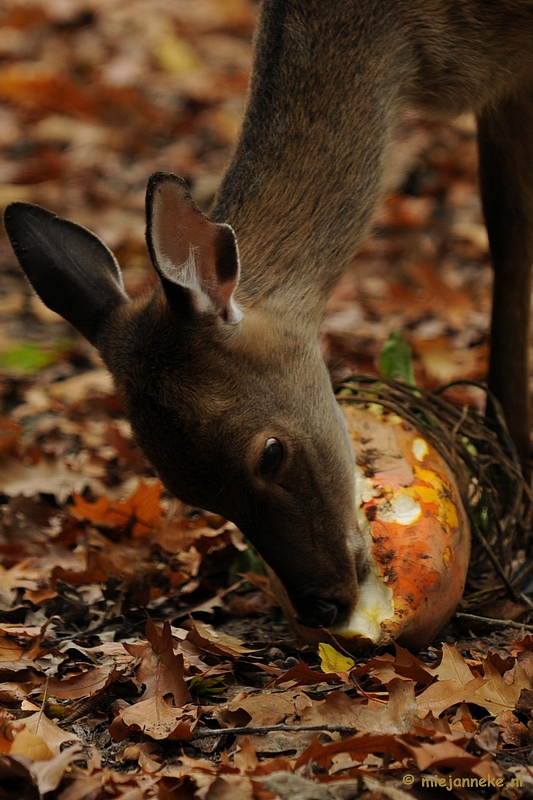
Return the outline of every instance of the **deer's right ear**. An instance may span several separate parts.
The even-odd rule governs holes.
[[[147,192],[147,243],[153,263],[167,289],[169,284],[180,287],[188,293],[197,311],[217,314],[226,322],[232,323],[240,321],[242,313],[234,300],[234,292],[238,282],[240,269],[237,243],[234,232],[229,225],[216,223],[207,218],[197,207],[190,195],[184,180],[170,173],[156,173],[150,177]]]
[[[102,323],[113,309],[129,300],[124,290],[121,272],[116,259],[104,243],[88,230],[33,204],[14,202],[7,207],[4,214],[4,224],[13,248],[22,268],[38,295],[48,307],[62,316],[82,333],[91,343],[95,343]]]

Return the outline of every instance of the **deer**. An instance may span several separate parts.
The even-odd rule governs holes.
[[[241,132],[208,218],[197,208],[182,178],[158,172],[147,183],[145,239],[158,278],[148,294],[130,300],[124,289],[120,269],[110,250],[93,233],[38,206],[17,202],[5,209],[5,226],[23,271],[44,303],[65,318],[97,348],[111,373],[138,442],[169,492],[188,504],[223,515],[240,527],[284,585],[300,625],[342,628],[355,605],[369,559],[356,520],[352,450],[319,345],[319,329],[327,297],[356,254],[379,202],[399,120],[408,107],[444,118],[471,111],[477,116],[481,195],[495,274],[488,384],[502,406],[521,458],[529,455],[528,342],[531,266],[533,259],[533,7],[532,0],[343,0],[263,0],[255,37],[253,67]]]

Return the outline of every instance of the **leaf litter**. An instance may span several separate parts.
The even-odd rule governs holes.
[[[2,235],[0,306],[0,492],[0,797],[45,798],[76,800],[83,798],[259,798],[402,798],[434,796],[518,798],[532,794],[533,636],[526,632],[450,626],[435,645],[415,655],[399,647],[358,660],[325,643],[317,651],[294,642],[275,604],[259,564],[232,523],[169,498],[134,443],[108,376],[91,348],[29,294]],[[256,5],[250,0],[183,0],[179,3],[114,0],[5,0],[0,11],[0,203],[21,200],[40,203],[93,229],[118,253],[129,293],[141,293],[151,280],[143,237],[144,186],[151,172],[164,169],[185,175],[200,206],[208,208],[238,129],[248,77]],[[452,126],[412,117],[405,120],[391,166],[390,195],[378,213],[374,231],[330,300],[323,333],[324,350],[334,378],[376,369],[382,342],[397,329],[412,344],[417,384],[430,391],[444,381],[483,378],[486,368],[490,275],[487,244],[476,192],[475,130],[466,116]],[[528,621],[527,609],[487,598],[485,613]],[[479,407],[479,394],[463,386],[455,389],[455,401]]]

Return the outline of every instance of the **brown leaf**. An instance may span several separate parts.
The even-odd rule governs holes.
[[[471,296],[463,290],[450,287],[444,280],[434,264],[411,262],[409,266],[410,275],[415,279],[431,299],[434,313],[443,317],[452,329],[459,330],[465,327],[469,317],[476,309],[475,304]]]
[[[62,680],[55,678],[50,679],[48,683],[47,691],[50,696],[60,699],[67,699],[72,700],[76,699],[93,697],[101,692],[115,681],[122,675],[122,671],[117,669],[115,665],[109,664],[107,665],[97,666],[82,673]]]
[[[117,720],[113,721],[109,731],[114,738],[121,739],[135,731],[140,731],[144,734],[154,739],[176,739],[187,740],[191,738],[200,714],[200,708],[189,704],[180,708],[169,705],[161,696],[157,695],[143,701],[136,703],[122,711]]]
[[[423,742],[414,746],[408,746],[418,768],[422,771],[437,767],[460,767],[467,770],[479,763],[480,758],[466,753],[464,749],[442,738],[435,742],[429,743]]]
[[[377,735],[358,734],[357,736],[338,742],[334,742],[322,745],[317,737],[310,746],[297,760],[295,766],[296,770],[309,763],[314,763],[325,768],[329,768],[333,762],[334,757],[339,753],[347,753],[361,763],[370,754],[384,753],[400,762],[406,755],[408,751],[402,740],[398,737],[389,734]]]
[[[56,383],[49,388],[50,395],[55,398],[72,403],[78,402],[86,398],[87,395],[94,391],[106,393],[110,394],[114,392],[113,382],[109,372],[105,369],[94,369]]]
[[[123,501],[113,500],[103,496],[94,502],[87,502],[79,495],[75,495],[70,510],[79,517],[90,521],[97,525],[103,525],[115,528],[131,527],[132,536],[141,536],[149,532],[154,524],[159,521],[162,511],[160,504],[162,485],[158,480],[154,485],[141,481],[137,490]]]
[[[249,648],[243,645],[241,641],[235,637],[216,631],[210,626],[198,620],[192,619],[184,623],[184,627],[188,627],[189,631],[187,635],[188,640],[204,651],[218,655],[235,657],[247,653],[253,652],[253,648]]]
[[[142,659],[136,671],[138,680],[146,686],[141,701],[157,696],[164,697],[171,695],[176,706],[182,706],[190,702],[191,698],[184,677],[184,659],[182,653],[175,654],[173,650],[173,641],[169,622],[166,620],[161,631],[157,629],[149,617],[145,628],[149,645],[143,653]]]
[[[39,711],[24,719],[19,721],[15,724],[15,728],[19,730],[25,729],[34,736],[38,737],[43,741],[54,756],[61,752],[61,747],[67,742],[71,742],[80,739],[76,734],[62,730],[59,726],[50,720],[40,711]]]
[[[434,667],[426,666],[426,671],[431,675],[439,678],[440,681],[446,681],[450,680],[457,684],[464,685],[470,682],[474,676],[470,668],[462,655],[456,646],[451,646],[443,642],[442,649],[442,657],[440,663]]]
[[[445,710],[455,704],[470,701],[472,701],[473,694],[484,685],[485,681],[484,677],[478,676],[477,678],[473,678],[467,683],[458,683],[453,680],[438,681],[425,689],[417,698],[417,706],[420,715],[424,715],[430,711],[437,717]]]
[[[8,637],[0,636],[0,662],[13,662],[18,660],[24,652],[24,648]]]
[[[43,795],[57,789],[68,767],[82,749],[81,744],[74,744],[73,746],[59,753],[49,761],[37,762],[31,765],[30,770],[36,781],[39,791]]]
[[[525,746],[531,743],[531,738],[528,729],[523,723],[519,721],[515,714],[511,711],[503,711],[498,718],[498,724],[500,728],[502,741],[506,744],[518,748]]]
[[[458,379],[475,379],[484,374],[486,354],[482,348],[471,348],[458,350],[446,336],[440,336],[429,339],[418,338],[412,342],[415,355],[419,358],[427,376],[442,384]]]
[[[52,494],[59,503],[64,503],[73,491],[82,492],[90,485],[95,482],[86,476],[76,472],[57,460],[45,457],[40,460],[38,464],[26,464],[18,459],[5,459],[0,466],[0,485],[4,493],[11,497],[22,495],[29,497],[39,493]]]
[[[258,694],[249,695],[245,693],[217,709],[217,716],[229,725],[241,726],[249,723],[254,726],[268,725],[275,725],[282,722],[295,715],[296,711],[294,701],[298,695],[294,691],[270,692],[265,690]]]
[[[519,663],[515,665],[512,684],[508,684],[490,662],[487,659],[484,663],[485,673],[485,679],[479,687],[464,700],[468,702],[473,702],[486,708],[491,714],[498,715],[503,711],[513,711],[519,699],[522,689],[532,689],[530,680]]]
[[[255,772],[259,764],[256,752],[254,748],[246,737],[242,737],[239,741],[239,749],[236,753],[233,760],[235,766],[243,774]]]
[[[269,686],[270,687],[286,684],[290,684],[292,688],[307,685],[312,685],[323,682],[335,682],[340,679],[337,673],[326,674],[312,669],[304,662],[300,661],[297,665],[293,666],[282,675],[276,678]],[[356,671],[352,672],[356,674],[361,674]]]
[[[19,423],[13,421],[6,417],[0,416],[0,455],[13,454],[16,449],[17,441],[22,429]]]
[[[393,664],[395,672],[398,676],[407,678],[415,682],[420,685],[427,685],[433,681],[433,676],[428,669],[428,665],[423,661],[414,656],[411,652],[395,643],[395,650],[396,652]],[[380,659],[377,658],[373,660],[373,664]]]

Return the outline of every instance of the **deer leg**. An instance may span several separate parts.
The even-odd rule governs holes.
[[[527,85],[496,104],[485,107],[478,118],[481,196],[488,233],[494,271],[493,303],[490,338],[489,387],[502,405],[510,433],[526,473],[530,449],[529,365],[528,361],[531,282],[531,270],[533,263],[533,79]],[[486,412],[491,415],[490,402]]]

